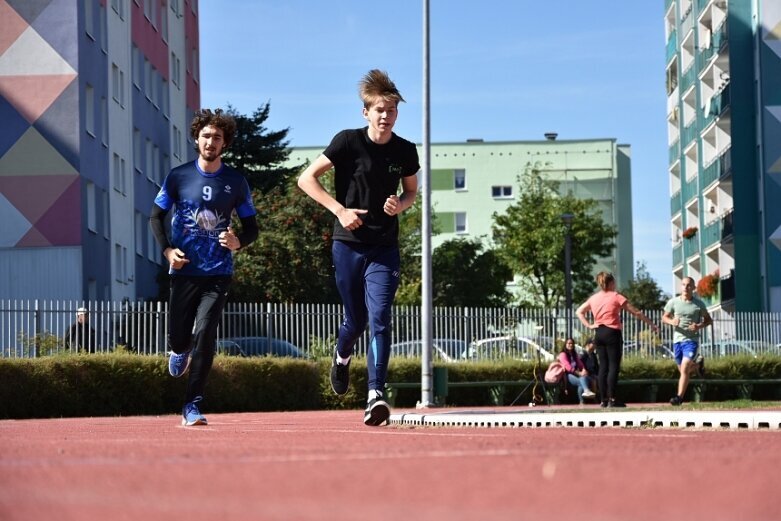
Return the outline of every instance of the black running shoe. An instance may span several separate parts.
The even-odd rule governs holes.
[[[345,365],[337,363],[337,354],[335,348],[330,373],[330,379],[332,388],[337,395],[343,395],[347,392],[349,385],[349,362]]]
[[[611,408],[626,408],[626,404],[620,401],[613,399],[612,398],[609,402],[608,407]]]
[[[682,405],[683,401],[681,397],[677,395],[670,399],[670,404],[674,406],[678,406]]]
[[[600,406],[602,408],[607,408],[609,406],[609,402],[607,401],[601,401]]]
[[[695,359],[695,363],[697,367],[697,373],[700,378],[704,378],[705,374],[705,372],[704,357],[700,354],[699,353]]]
[[[368,402],[365,412],[364,421],[365,425],[370,426],[379,426],[387,423],[390,413],[390,408],[387,402],[385,402],[382,395],[374,398]]]

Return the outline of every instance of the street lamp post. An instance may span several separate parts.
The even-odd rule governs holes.
[[[561,219],[565,227],[564,267],[565,275],[565,302],[566,324],[566,338],[572,338],[572,286],[571,263],[571,228],[573,219],[573,215],[569,213],[561,214]]]

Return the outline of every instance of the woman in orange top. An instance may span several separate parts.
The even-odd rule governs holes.
[[[596,281],[601,289],[593,295],[577,309],[576,313],[583,326],[595,331],[594,341],[596,348],[599,365],[598,385],[602,393],[601,407],[625,407],[624,403],[616,400],[615,395],[623,349],[622,327],[620,314],[621,310],[625,310],[646,323],[654,330],[658,332],[658,327],[649,318],[636,308],[622,295],[615,291],[615,280],[613,274],[606,272],[599,272],[596,277]],[[590,311],[593,317],[593,323],[588,322],[585,315]]]

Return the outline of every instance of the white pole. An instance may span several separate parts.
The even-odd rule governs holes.
[[[422,245],[421,266],[422,270],[421,299],[422,364],[421,373],[421,399],[418,407],[428,407],[434,403],[433,394],[433,388],[432,347],[433,339],[431,327],[432,305],[431,252],[431,190],[430,167],[430,91],[429,82],[430,76],[429,57],[429,0],[423,0],[423,95],[422,110],[423,114],[422,173],[421,187],[422,193]]]

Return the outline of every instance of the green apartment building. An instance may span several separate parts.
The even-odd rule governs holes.
[[[633,254],[630,146],[617,144],[615,139],[557,140],[555,134],[546,134],[547,140],[527,141],[487,142],[475,139],[457,143],[432,143],[430,154],[431,165],[432,211],[436,216],[440,232],[431,239],[434,248],[445,241],[458,237],[481,239],[487,247],[491,247],[491,230],[493,213],[501,213],[518,199],[518,176],[530,165],[538,165],[560,184],[561,193],[572,192],[578,197],[598,200],[605,222],[616,226],[618,233],[613,254],[608,258],[600,259],[595,269],[613,271],[620,287],[629,281],[633,275]],[[324,150],[324,147],[293,148],[288,164],[297,165],[313,159]]]
[[[673,283],[677,289],[682,278],[688,276],[709,281],[703,293],[711,309],[729,313],[737,311],[781,311],[781,132],[781,2],[774,0],[666,0],[664,21],[667,41],[666,83],[673,254]]]

